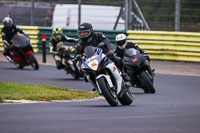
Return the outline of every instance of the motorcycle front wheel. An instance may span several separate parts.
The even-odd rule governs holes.
[[[140,81],[142,85],[142,89],[143,88],[145,93],[155,93],[155,89],[153,85],[153,82],[150,78],[146,71],[144,71],[140,73],[139,78]]]
[[[123,88],[126,89],[122,97],[120,98],[118,98],[121,104],[124,105],[130,105],[133,101],[133,97],[129,88]],[[124,85],[124,87],[125,87],[125,86]]]
[[[74,79],[78,80],[80,77],[78,74],[74,73],[71,74]]]
[[[116,92],[113,91],[112,88],[110,88],[107,81],[104,77],[100,77],[97,81],[102,92],[102,94],[110,105],[113,106],[117,106],[118,104],[118,99],[116,95]]]

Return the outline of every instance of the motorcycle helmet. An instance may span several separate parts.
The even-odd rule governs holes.
[[[121,47],[125,46],[126,42],[127,38],[126,40],[126,35],[122,33],[120,34],[118,34],[115,39],[116,42],[119,47]]]
[[[63,33],[61,28],[60,27],[58,28],[54,28],[52,32],[53,34],[53,39],[57,40],[61,40],[62,36],[62,32]]]
[[[91,36],[93,32],[93,28],[91,24],[89,23],[85,23],[81,24],[78,28],[78,35],[81,40],[86,41],[87,41],[90,36]]]
[[[6,17],[3,19],[4,27],[8,28],[12,27],[13,23],[12,19],[10,17]]]

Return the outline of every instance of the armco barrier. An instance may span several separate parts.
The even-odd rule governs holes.
[[[48,27],[29,26],[20,26],[18,27],[25,31],[24,32],[30,36],[31,42],[35,52],[37,53],[41,53],[42,51],[42,34],[45,34],[47,38],[46,39],[46,52],[49,53],[48,43],[52,33],[52,28]],[[115,38],[116,34],[121,33],[126,33],[123,31],[97,31],[99,32],[103,32],[108,39],[113,43],[115,43]],[[77,31],[78,30],[72,29],[63,29],[63,33],[69,37],[78,38]],[[3,45],[1,35],[0,36],[0,51],[3,51]],[[74,45],[74,44],[66,42],[64,43],[67,45]],[[0,31],[2,28],[2,24],[0,27]]]
[[[32,47],[33,45],[34,52],[38,52],[39,48],[38,50],[38,41],[39,43],[38,35],[39,31],[37,26],[19,26],[19,28],[24,30],[25,33],[29,35],[31,41]],[[0,34],[0,51],[3,51],[3,48],[2,37]],[[0,32],[2,28],[2,24],[0,27]]]
[[[136,43],[137,43],[140,48],[144,49],[149,53],[151,58],[153,59],[170,60],[183,61],[200,62],[200,33],[180,32],[173,32],[155,31],[127,31],[128,36],[127,39]]]
[[[153,59],[170,60],[183,61],[200,62],[200,33],[182,32],[174,32],[154,31],[127,31],[128,37],[126,38],[130,41],[134,41],[138,44],[140,48],[144,49],[148,52],[149,52],[151,58]],[[22,29],[26,32],[25,33],[29,35],[35,52],[37,52],[41,53],[42,49],[42,44],[41,37],[44,33],[47,37],[47,42],[46,44],[47,48],[46,50],[48,54],[49,52],[48,45],[48,41],[52,33],[52,28],[43,27],[31,26],[20,26],[18,27]],[[124,33],[124,31],[99,31],[104,33],[113,44],[116,42],[114,40],[117,33]],[[64,34],[65,34],[70,37],[78,38],[77,34],[77,30],[73,29],[63,29]],[[1,35],[0,36],[0,51],[3,51],[3,47]],[[68,45],[73,45],[75,44],[65,43]],[[2,25],[1,24],[0,29],[1,30],[2,29]]]

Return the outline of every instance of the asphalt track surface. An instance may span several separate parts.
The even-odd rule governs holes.
[[[124,106],[110,107],[104,99],[96,100],[56,103],[45,103],[23,104],[0,104],[0,133],[123,133],[196,133],[200,133],[200,89],[199,85],[200,81],[200,76],[181,76],[160,74],[156,74],[155,80],[156,94],[145,94],[140,90],[136,88],[130,88],[134,96],[134,102],[129,106]],[[85,91],[89,91],[93,88],[88,84],[81,80],[72,80],[70,75],[66,75],[63,71],[59,71],[53,66],[40,66],[40,71],[35,71],[28,67],[23,70],[18,70],[11,64],[3,62],[0,62],[0,81],[15,82],[19,83],[49,85],[61,86],[72,89],[76,89]]]

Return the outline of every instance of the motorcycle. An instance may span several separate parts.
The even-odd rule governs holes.
[[[85,77],[95,88],[98,91],[99,95],[103,95],[107,101],[111,106],[117,106],[118,104],[118,100],[123,105],[129,105],[132,103],[133,99],[132,95],[129,88],[128,87],[124,82],[121,76],[121,73],[115,65],[111,60],[107,58],[105,54],[103,54],[103,50],[99,48],[96,48],[92,46],[87,46],[84,51],[84,56],[83,54],[82,61],[83,63],[81,68],[82,68],[85,74]]]
[[[143,89],[145,93],[155,93],[156,91],[153,84],[154,80],[154,73],[151,68],[149,62],[143,54],[139,54],[141,53],[137,50],[133,48],[130,48],[125,51],[123,60],[125,64],[125,68],[124,68],[126,72],[130,78],[130,81],[132,85]]]
[[[72,46],[65,46],[64,48],[63,55],[65,67],[66,74],[71,74],[74,79],[76,79],[83,78],[83,74],[81,70],[81,62],[80,60],[74,61],[76,53],[75,50],[76,49]]]
[[[11,58],[8,56],[5,57],[8,59],[9,63],[10,62],[14,64],[15,64],[16,67],[20,69],[23,69],[25,65],[26,66],[31,65],[34,70],[38,70],[39,69],[39,65],[37,60],[34,55],[31,44],[30,43],[30,39],[26,36],[22,34],[18,33],[16,34],[15,34],[11,40],[10,48],[11,52],[11,57],[13,58]]]

